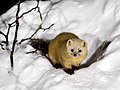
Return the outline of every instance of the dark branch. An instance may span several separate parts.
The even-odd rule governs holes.
[[[2,34],[5,38],[7,40],[3,42],[7,44],[5,45],[8,45],[8,39],[7,35],[6,35],[2,32],[0,30],[0,34]]]
[[[23,17],[25,15],[29,13],[34,10],[38,9],[39,11],[38,11],[41,15],[40,11],[39,6],[39,1],[37,1],[37,5],[33,8],[21,14],[17,19],[19,19]],[[11,25],[15,23],[16,23],[17,20],[15,20],[15,21],[11,23]],[[42,17],[42,15],[39,16]],[[21,3],[21,2],[20,1],[20,3]]]
[[[42,15],[40,9],[40,7],[37,7],[38,11],[38,12],[40,16],[41,22],[43,20]],[[37,1],[37,6],[39,6],[39,0],[35,0]]]
[[[47,28],[43,28],[42,29],[41,24],[36,31],[29,37],[25,39],[23,39],[18,43],[20,44],[24,41],[32,39],[35,34],[41,29],[44,31],[51,28],[54,24],[52,24]]]
[[[3,50],[5,50],[3,46],[4,46],[1,42],[0,45]]]
[[[14,66],[13,57],[15,46],[17,39],[18,32],[19,26],[19,18],[18,20],[20,9],[20,5],[21,3],[16,4],[18,5],[17,11],[16,14],[16,27],[15,34],[12,47],[12,50],[10,54],[10,61],[11,65],[11,69],[12,71]]]

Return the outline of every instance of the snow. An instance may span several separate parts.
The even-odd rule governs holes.
[[[40,29],[34,37],[35,38],[53,39],[56,35],[62,32],[71,32],[77,35],[81,38],[87,41],[88,45],[88,55],[86,59],[81,63],[85,63],[92,55],[102,43],[103,41],[107,41],[112,40],[112,41],[105,52],[103,58],[96,62],[90,65],[89,67],[77,70],[74,75],[69,75],[61,69],[55,69],[46,58],[39,53],[31,53],[27,54],[25,53],[34,50],[27,41],[21,44],[17,44],[15,49],[14,56],[14,70],[10,73],[7,72],[10,71],[10,52],[14,36],[15,26],[10,31],[9,38],[10,44],[7,48],[10,50],[2,50],[0,47],[0,90],[68,90],[120,90],[120,47],[119,49],[120,43],[120,10],[120,0],[63,0],[52,0],[50,1],[40,2],[40,9],[43,19],[41,20],[37,10],[33,10],[33,11],[25,15],[20,19],[20,23],[18,35],[18,42],[23,39],[30,37],[35,31],[41,23],[43,28],[47,28],[51,25],[54,24],[52,27],[44,31],[44,30]],[[12,23],[15,19],[16,11],[17,6],[15,5],[7,12],[0,17],[0,30],[6,34],[8,28],[8,24]],[[36,6],[37,2],[35,1],[26,1],[21,4],[20,15],[25,12]],[[5,40],[4,36],[0,34],[0,41]]]

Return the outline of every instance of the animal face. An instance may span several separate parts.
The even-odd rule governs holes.
[[[79,58],[85,56],[86,56],[87,52],[86,48],[87,50],[87,45],[85,41],[77,39],[69,39],[66,44],[68,54],[73,58]]]

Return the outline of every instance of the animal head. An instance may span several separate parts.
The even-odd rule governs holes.
[[[67,51],[69,55],[73,58],[83,58],[84,59],[86,57],[87,53],[87,44],[84,40],[76,39],[69,39],[66,44]]]

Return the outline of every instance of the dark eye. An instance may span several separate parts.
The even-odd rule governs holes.
[[[78,52],[81,52],[81,50],[78,50]]]
[[[74,49],[71,49],[71,52],[74,52]]]

